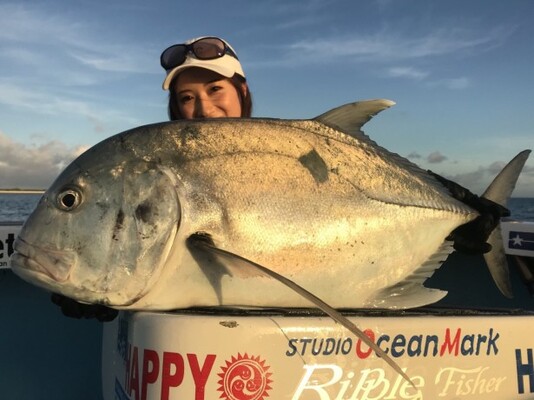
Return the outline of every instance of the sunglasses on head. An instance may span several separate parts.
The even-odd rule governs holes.
[[[220,39],[215,37],[205,37],[197,40],[189,44],[177,44],[169,47],[161,53],[160,62],[162,67],[168,71],[184,63],[189,53],[192,53],[198,60],[210,60],[220,58],[227,54],[237,59],[239,58],[226,43]]]

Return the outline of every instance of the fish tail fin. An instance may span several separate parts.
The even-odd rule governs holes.
[[[506,208],[506,204],[514,189],[518,178],[530,154],[531,150],[524,150],[512,159],[500,172],[494,179],[481,197],[494,202]],[[495,283],[504,296],[511,298],[513,297],[508,265],[505,254],[500,225],[499,223],[496,228],[491,233],[487,241],[492,247],[491,251],[484,254],[484,258],[488,266],[489,271]]]

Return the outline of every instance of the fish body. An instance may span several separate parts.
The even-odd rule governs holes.
[[[347,105],[312,120],[230,119],[178,121],[142,126],[111,137],[89,149],[66,168],[44,195],[18,235],[13,271],[27,281],[82,302],[97,303],[120,309],[168,310],[195,306],[308,307],[310,302],[278,282],[248,270],[247,261],[261,265],[305,288],[334,308],[411,308],[435,302],[447,293],[422,286],[453,249],[445,239],[455,228],[477,218],[478,212],[453,198],[439,181],[407,160],[377,145],[360,131],[361,126],[376,113],[394,104],[383,99]],[[225,258],[188,247],[188,239],[200,236],[208,237],[212,245],[225,251]]]

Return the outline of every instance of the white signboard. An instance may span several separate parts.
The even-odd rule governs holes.
[[[485,315],[451,316],[421,315],[386,317],[353,316],[349,318],[359,327],[401,367],[411,379],[414,386],[406,381],[359,339],[327,317],[245,316],[137,312],[121,314],[113,323],[105,325],[103,356],[103,387],[105,400],[185,399],[206,400],[210,399],[255,400],[282,399],[303,400],[440,399],[532,399],[534,395],[534,338],[529,327],[534,326],[534,315]]]

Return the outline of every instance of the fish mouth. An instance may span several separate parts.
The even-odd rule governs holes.
[[[69,279],[70,273],[76,262],[76,254],[72,252],[59,251],[54,249],[40,247],[28,243],[19,236],[15,242],[14,247],[15,252],[12,257],[12,263],[14,267],[23,270],[27,270],[44,275],[53,280],[60,283],[65,282]]]

